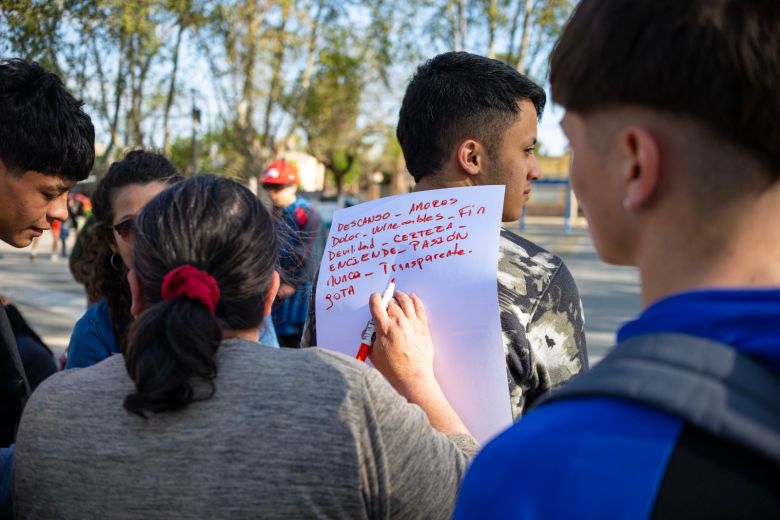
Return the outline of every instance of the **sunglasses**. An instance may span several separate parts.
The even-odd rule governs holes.
[[[134,218],[128,218],[111,227],[124,241],[129,241],[135,228],[135,222]]]

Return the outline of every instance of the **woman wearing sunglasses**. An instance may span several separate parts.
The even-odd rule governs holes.
[[[98,300],[75,325],[68,348],[65,368],[75,368],[89,366],[121,351],[127,340],[127,328],[132,319],[130,312],[130,294],[125,275],[132,263],[134,222],[136,216],[146,204],[150,200],[168,186],[183,179],[174,166],[161,154],[143,150],[136,150],[128,153],[124,159],[113,163],[99,184],[93,198],[93,213],[96,220],[93,232],[97,234],[93,243],[97,243],[98,251],[90,285]],[[272,323],[265,325],[261,343],[277,345]]]
[[[97,363],[113,354],[119,353],[126,342],[126,330],[132,319],[130,312],[130,294],[126,279],[126,274],[132,258],[132,235],[135,217],[147,202],[169,185],[179,181],[183,178],[172,164],[163,155],[143,150],[136,150],[128,153],[123,160],[114,162],[99,183],[93,197],[93,213],[96,221],[92,232],[96,234],[93,243],[98,248],[90,285],[100,299],[79,319],[73,330],[67,352],[68,356],[66,368],[84,367]]]
[[[277,267],[278,241],[271,215],[245,187],[226,179],[206,175],[180,182],[153,199],[137,217],[133,268],[129,273],[134,321],[127,350],[98,365],[53,375],[33,395],[26,408],[18,433],[15,490],[17,518],[425,518],[450,518],[458,484],[477,445],[447,401],[433,375],[431,340],[422,341],[418,331],[426,324],[420,300],[397,292],[387,311],[375,294],[370,311],[379,324],[371,360],[388,376],[352,358],[320,349],[273,349],[256,342],[262,317],[268,315],[280,284]],[[393,381],[406,398],[395,392],[388,382]]]

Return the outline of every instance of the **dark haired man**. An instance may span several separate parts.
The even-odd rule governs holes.
[[[68,217],[66,193],[78,181],[87,177],[94,161],[94,129],[90,119],[82,110],[82,103],[68,94],[59,78],[36,64],[17,60],[0,61],[0,240],[16,247],[26,247],[56,220],[64,220]],[[0,517],[10,515],[9,490],[13,448],[16,425],[29,389],[19,357],[10,324],[4,310],[0,307],[0,447]]]
[[[505,186],[503,222],[518,221],[531,192],[531,181],[541,178],[535,155],[537,124],[547,100],[543,89],[503,62],[464,52],[449,52],[437,56],[420,66],[408,85],[399,114],[397,134],[409,170],[416,182],[415,191],[453,187],[501,184]],[[502,228],[499,242],[498,297],[513,416],[518,418],[529,404],[545,392],[560,385],[588,366],[582,311],[577,288],[569,271],[561,259],[522,237]]]
[[[455,518],[780,518],[780,318],[780,29],[780,3],[775,1],[713,0],[582,0],[553,51],[551,66],[552,95],[568,111],[561,123],[574,148],[573,187],[586,214],[597,250],[607,262],[638,266],[640,273],[644,312],[619,330],[617,348],[588,374],[580,376],[487,446],[472,466],[463,486]]]
[[[417,182],[414,191],[444,188],[501,184],[505,186],[503,222],[518,221],[531,192],[531,181],[541,177],[534,153],[538,122],[546,102],[545,91],[513,68],[499,61],[464,52],[449,52],[437,56],[420,66],[408,85],[399,114],[397,134],[409,171]],[[545,392],[562,384],[588,366],[581,302],[574,280],[561,259],[526,239],[502,228],[499,243],[498,296],[513,418],[518,419],[528,405]],[[314,311],[311,304],[302,345],[316,344]]]

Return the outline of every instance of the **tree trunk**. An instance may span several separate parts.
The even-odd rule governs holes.
[[[460,48],[465,50],[466,42],[467,25],[466,8],[464,0],[457,0],[456,4],[457,10],[457,14],[459,23],[458,27],[460,40]]]
[[[124,115],[125,120],[124,129],[124,140],[125,144],[131,143],[132,110],[133,108],[132,104],[133,94],[136,88],[136,81],[135,77],[137,72],[136,67],[135,37],[131,34],[128,39],[127,71],[130,95],[130,106]]]
[[[324,4],[324,0],[319,0],[317,4],[317,11],[312,21],[312,25],[308,40],[306,54],[306,62],[303,70],[301,76],[300,84],[301,88],[295,107],[295,112],[293,115],[293,121],[284,139],[284,147],[302,121],[302,116],[308,96],[315,63],[318,36]]]
[[[185,28],[184,22],[180,19],[175,43],[173,53],[173,59],[171,76],[164,110],[163,127],[164,131],[163,144],[163,151],[167,156],[170,151],[170,133],[169,118],[175,94],[175,87],[178,68],[179,56],[179,51],[183,33]]]
[[[459,23],[455,11],[455,0],[449,0],[447,3],[446,13],[447,11],[447,18],[449,22],[451,46],[454,51],[462,51],[458,37],[459,29],[458,31]]]
[[[525,5],[522,31],[521,36],[521,42],[518,51],[518,58],[516,66],[517,70],[522,73],[526,73],[527,68],[526,57],[530,36],[531,26],[530,28],[534,4],[534,0],[525,0]]]
[[[260,16],[258,12],[258,0],[248,0],[243,6],[243,15],[248,17],[245,38],[246,51],[241,60],[241,67],[244,73],[242,87],[241,100],[238,105],[237,128],[242,156],[244,161],[243,173],[244,177],[250,176],[259,166],[255,164],[256,158],[255,150],[257,138],[255,126],[252,119],[254,114],[255,70],[257,51],[258,34],[260,26]]]
[[[495,60],[495,37],[497,21],[497,0],[490,0],[487,13],[488,19],[488,44],[487,57]]]
[[[277,102],[279,98],[281,90],[281,73],[284,63],[286,44],[286,27],[288,20],[289,10],[285,4],[282,8],[282,18],[276,32],[277,38],[275,43],[276,47],[273,55],[272,72],[269,91],[264,112],[262,136],[262,142],[263,152],[267,159],[271,157],[273,153],[274,143],[274,133],[271,128],[271,118],[274,106]]]
[[[109,96],[105,87],[109,82],[105,75],[101,62],[101,57],[97,47],[96,41],[92,41],[92,51],[98,73],[98,79],[100,83],[100,91],[101,95],[100,110],[108,127],[109,142],[99,164],[102,165],[111,160],[114,149],[119,139],[119,133],[118,129],[122,100],[124,94],[126,73],[124,56],[126,47],[124,35],[120,34],[116,77],[114,81],[114,93],[113,100],[109,101]]]
[[[524,0],[518,0],[511,18],[510,30],[509,34],[507,55],[509,60],[515,60],[515,42],[517,31],[519,27],[520,14],[523,9]]]

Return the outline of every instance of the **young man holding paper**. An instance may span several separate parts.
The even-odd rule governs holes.
[[[780,219],[780,3],[775,1],[713,0],[582,0],[565,29],[551,57],[552,96],[567,112],[561,123],[574,151],[572,184],[587,217],[597,251],[605,261],[639,267],[644,312],[619,330],[617,347],[589,373],[575,379],[485,448],[472,466],[462,488],[455,518],[654,518],[780,518]]]
[[[415,191],[483,185],[505,185],[505,193],[502,220],[506,222],[518,221],[531,192],[531,181],[541,177],[534,155],[538,120],[547,101],[543,89],[503,62],[463,52],[450,52],[435,57],[418,68],[407,89],[400,112],[397,133],[408,168],[417,183]],[[531,402],[547,391],[560,385],[588,367],[582,310],[577,287],[562,259],[502,227],[499,241],[498,298],[512,414],[517,420]],[[302,342],[304,346],[316,345],[315,306],[311,304]]]

